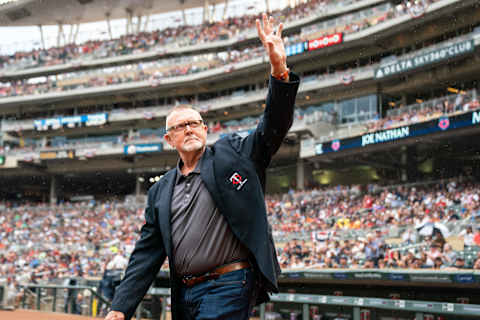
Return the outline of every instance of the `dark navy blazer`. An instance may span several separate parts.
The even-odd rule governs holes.
[[[264,114],[257,127],[253,132],[243,138],[236,134],[229,135],[219,140],[211,147],[207,147],[202,157],[201,177],[219,210],[223,214],[233,233],[251,253],[253,263],[258,275],[259,294],[257,304],[268,300],[268,292],[278,292],[277,276],[280,272],[270,228],[267,220],[264,196],[265,188],[265,174],[272,157],[279,148],[293,122],[294,104],[299,84],[299,77],[291,72],[289,83],[270,78]],[[113,310],[122,311],[128,320],[134,313],[137,306],[144,296],[155,278],[166,257],[169,257],[170,279],[172,294],[172,317],[176,319],[176,304],[179,279],[175,273],[172,251],[170,215],[171,200],[176,178],[175,168],[166,173],[163,178],[149,189],[145,217],[146,221],[141,230],[141,236],[132,252],[124,278],[116,290],[112,305]]]

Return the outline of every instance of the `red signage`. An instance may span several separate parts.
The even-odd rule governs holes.
[[[308,43],[308,50],[310,51],[330,46],[342,43],[343,39],[343,34],[341,33],[337,33],[335,34],[334,34],[318,38],[313,40],[309,40]]]

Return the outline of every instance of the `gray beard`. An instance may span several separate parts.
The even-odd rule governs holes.
[[[204,146],[200,141],[196,140],[193,140],[189,142],[188,145],[183,145],[182,147],[182,151],[186,152],[190,152],[199,150],[203,148]]]

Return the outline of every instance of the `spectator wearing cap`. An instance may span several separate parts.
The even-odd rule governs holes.
[[[463,257],[458,256],[455,261],[454,265],[452,267],[456,268],[457,269],[464,269],[468,267],[465,265],[465,261]]]
[[[339,257],[339,261],[338,268],[346,269],[349,268],[349,260],[347,256],[346,255],[342,255]]]

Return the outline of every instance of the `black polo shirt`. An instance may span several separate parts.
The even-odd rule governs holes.
[[[178,275],[199,275],[207,272],[218,266],[234,261],[247,259],[248,251],[233,234],[225,219],[216,206],[209,192],[201,179],[200,172],[202,157],[193,171],[186,176],[181,173],[181,168],[183,164],[180,160],[177,165],[177,176],[172,198],[171,209],[171,215],[172,239],[175,268]]]

